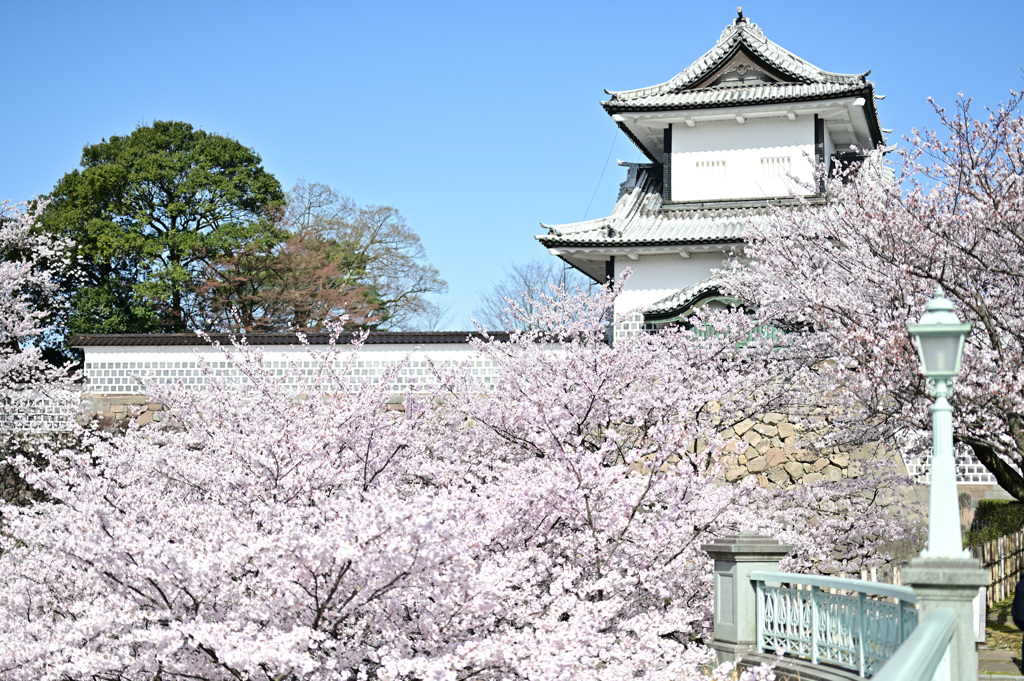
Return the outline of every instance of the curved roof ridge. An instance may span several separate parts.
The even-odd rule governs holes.
[[[551,236],[565,236],[599,230],[605,230],[617,223],[624,226],[641,209],[650,191],[651,176],[647,170],[642,170],[640,175],[634,187],[617,201],[610,215],[603,217],[571,223],[555,224],[540,223],[541,227],[548,230]]]
[[[660,84],[630,90],[616,91],[604,90],[612,97],[608,104],[676,92],[688,87],[702,78],[723,62],[734,50],[741,43],[778,70],[805,82],[833,82],[849,84],[864,84],[870,71],[860,74],[847,74],[825,71],[768,39],[755,23],[745,22],[726,26],[715,45],[674,77]]]
[[[678,311],[690,305],[699,297],[706,293],[720,288],[724,280],[720,274],[714,273],[705,279],[678,290],[646,306],[643,311],[649,314],[663,314]]]

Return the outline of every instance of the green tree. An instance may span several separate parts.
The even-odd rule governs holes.
[[[269,248],[285,239],[285,232],[274,224],[285,202],[280,183],[262,167],[260,157],[253,150],[228,137],[207,133],[183,122],[157,121],[126,136],[115,136],[84,148],[80,167],[65,175],[56,186],[42,217],[43,228],[75,242],[73,257],[83,279],[73,286],[68,324],[69,332],[178,332],[205,327],[211,302],[202,289],[211,263],[247,248]]]

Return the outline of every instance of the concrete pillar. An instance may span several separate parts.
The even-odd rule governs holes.
[[[785,545],[772,538],[745,532],[738,535],[718,539],[701,547],[714,559],[714,636],[710,645],[715,649],[719,664],[737,659],[756,644],[756,590],[750,579],[750,573],[756,570],[779,571],[779,561],[793,548]]]
[[[956,612],[957,626],[950,645],[951,678],[956,681],[976,681],[978,677],[978,660],[974,630],[973,599],[977,596],[979,587],[988,585],[988,573],[980,567],[976,558],[933,558],[919,557],[912,560],[909,566],[902,571],[904,584],[911,586],[918,598],[919,624],[939,607],[951,608]]]

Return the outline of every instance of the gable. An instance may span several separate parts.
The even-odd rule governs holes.
[[[717,66],[697,81],[682,89],[691,90],[715,87],[730,87],[750,85],[800,82],[788,76],[746,48],[744,44],[738,43],[731,52],[723,58]]]

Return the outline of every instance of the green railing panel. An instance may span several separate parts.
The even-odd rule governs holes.
[[[917,624],[916,598],[911,589],[856,580],[773,572],[754,571],[751,576],[757,592],[757,652],[784,650],[790,655],[810,660],[813,664],[826,663],[855,671],[863,677],[870,677],[886,662],[912,633]],[[850,594],[831,593],[825,590],[846,591]]]
[[[951,676],[950,661],[950,643],[957,627],[955,612],[950,608],[938,608],[917,627],[904,643],[891,657],[875,676],[873,681],[949,681]]]

